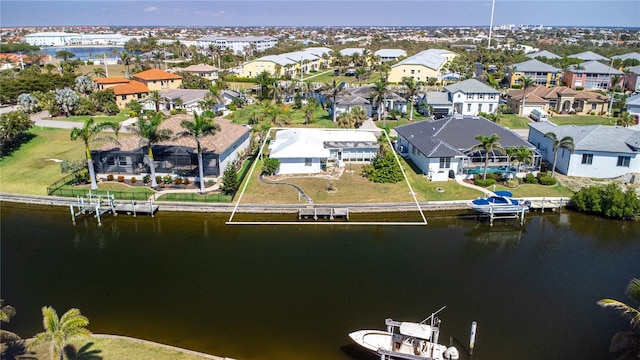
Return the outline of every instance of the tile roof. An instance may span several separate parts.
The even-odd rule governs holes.
[[[178,75],[170,73],[157,69],[150,69],[133,75],[133,77],[147,81],[159,80],[183,79]]]
[[[544,103],[551,99],[558,99],[563,97],[573,97],[577,99],[581,99],[586,100],[590,103],[601,103],[608,102],[609,98],[597,92],[585,91],[577,91],[565,86],[561,86],[550,88],[548,88],[542,85],[538,85],[527,89],[527,103],[532,103],[539,102]],[[524,90],[522,89],[517,89],[506,92],[508,97],[514,100],[521,101]]]
[[[109,77],[107,78],[94,78],[93,81],[97,84],[110,84],[127,83],[131,80],[128,79],[123,77]]]
[[[119,85],[112,87],[115,96],[122,95],[142,93],[148,93],[150,91],[146,85],[140,82],[132,80],[127,83]]]
[[[522,146],[533,149],[533,145],[527,142],[514,132],[499,125],[483,117],[473,116],[453,116],[444,119],[432,121],[422,121],[397,127],[395,129],[398,133],[424,154],[428,157],[464,156],[464,152],[478,144],[477,135],[489,136],[494,133],[500,137],[500,143],[503,147]]]
[[[201,139],[201,145],[204,152],[211,152],[219,155],[228,149],[240,138],[250,131],[249,127],[235,124],[228,120],[223,118],[216,118],[212,120],[220,127],[219,131],[212,135],[207,136]],[[108,143],[99,148],[101,150],[109,150],[132,151],[139,149],[144,143],[139,136],[135,135],[120,139],[118,144]],[[173,136],[176,136],[185,130],[180,126],[183,120],[193,121],[193,116],[184,114],[178,114],[164,120],[160,126],[160,129],[168,129],[172,131]],[[196,144],[195,139],[189,136],[176,138],[158,143],[158,145],[173,146],[179,146],[194,149],[195,152]]]

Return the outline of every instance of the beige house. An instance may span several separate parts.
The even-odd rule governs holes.
[[[255,77],[264,71],[276,77],[292,77],[299,76],[300,72],[307,74],[312,71],[316,71],[328,67],[330,60],[329,53],[332,49],[320,47],[314,47],[295,52],[291,52],[282,54],[265,56],[248,62],[243,65],[242,77]]]
[[[438,49],[428,49],[405,59],[391,66],[387,81],[393,83],[400,83],[403,77],[410,77],[417,81],[427,82],[429,78],[441,79],[441,70],[446,69],[446,64],[457,55],[451,51]]]
[[[113,89],[117,106],[121,109],[124,109],[129,102],[134,100],[139,101],[147,96],[150,92],[149,88],[144,84],[135,80],[131,80],[127,83],[118,85],[111,87]]]
[[[182,83],[182,78],[178,75],[157,69],[150,69],[133,75],[133,80],[137,81],[147,86],[150,91],[160,90],[167,89],[176,89],[180,87]]]
[[[218,78],[219,69],[213,66],[206,64],[199,64],[193,65],[181,69],[177,69],[177,71],[184,71],[204,78],[208,80],[213,81],[217,80]]]
[[[565,86],[560,86],[552,88],[548,88],[543,85],[527,88],[524,114],[529,114],[534,107],[548,112],[552,112],[564,114],[579,114],[583,115],[594,114],[605,114],[608,110],[609,98],[597,92],[587,91],[578,91]],[[510,107],[513,113],[520,114],[521,111],[523,92],[522,88],[516,90],[512,90],[507,93],[507,103]]]
[[[97,90],[103,90],[124,84],[128,84],[130,81],[129,79],[122,77],[109,77],[107,78],[94,78],[93,81],[95,85]]]

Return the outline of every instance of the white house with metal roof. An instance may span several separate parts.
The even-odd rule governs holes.
[[[549,122],[539,122],[530,124],[528,141],[536,146],[544,160],[552,165],[554,157],[553,141],[544,134],[553,132],[558,140],[568,136],[573,138],[574,147],[573,151],[563,148],[558,149],[556,171],[569,176],[597,178],[613,178],[631,173],[640,173],[640,131],[633,130],[626,127],[597,125],[591,126],[578,126],[574,125],[558,126]]]
[[[401,49],[381,49],[374,52],[375,56],[379,57],[381,62],[393,61],[396,60],[401,57],[405,57],[407,56],[407,52],[405,50]]]
[[[626,60],[631,59],[640,61],[640,53],[636,52],[631,52],[629,53],[620,55],[612,56],[611,58],[615,60],[615,59],[619,59],[623,61]]]
[[[500,92],[493,88],[475,79],[469,79],[443,87],[448,94],[453,106],[453,113],[463,115],[476,115],[480,112],[489,113],[495,113],[499,104]]]
[[[561,59],[561,57],[557,55],[546,50],[536,52],[527,54],[525,56],[532,59],[540,58],[553,59]]]
[[[247,48],[254,47],[256,51],[263,51],[269,48],[276,46],[278,39],[270,36],[245,36],[241,37],[233,36],[206,36],[196,39],[197,46],[206,50],[211,45],[217,46],[224,50],[231,49],[236,54],[244,54]]]
[[[586,51],[581,53],[570,55],[567,57],[572,58],[573,58],[585,61],[609,61],[610,59],[608,58],[591,51]]]
[[[361,163],[367,163],[373,160],[377,154],[379,146],[375,134],[368,130],[341,130],[335,129],[331,130],[296,128],[278,129],[273,140],[269,146],[269,157],[280,160],[280,164],[277,174],[301,174],[320,173],[331,163],[342,167],[346,162]]]
[[[535,152],[535,146],[523,139],[516,133],[497,124],[483,117],[473,116],[459,116],[455,115],[444,119],[432,121],[421,121],[394,128],[398,134],[396,150],[409,159],[426,175],[428,175],[431,181],[445,181],[450,178],[470,176],[484,166],[485,155],[479,152],[471,152],[472,148],[480,142],[475,137],[481,135],[489,137],[493,134],[499,135],[502,148],[523,146]],[[511,164],[504,153],[495,151],[490,154],[490,161],[491,167],[497,169],[502,166],[509,168]],[[535,156],[533,167],[537,168],[539,157]]]

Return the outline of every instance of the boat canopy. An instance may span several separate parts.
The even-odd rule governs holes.
[[[415,337],[423,339],[430,340],[432,334],[432,330],[431,326],[424,324],[408,322],[402,322],[399,327],[399,331],[402,335]]]

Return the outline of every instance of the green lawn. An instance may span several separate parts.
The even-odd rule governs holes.
[[[115,122],[119,123],[129,118],[129,112],[126,110],[122,110],[119,114],[110,116],[96,115],[97,116],[86,115],[63,117],[54,117],[50,120],[59,120],[83,123],[90,118],[93,117],[96,122],[107,122],[105,121]]]
[[[522,184],[515,188],[508,188],[501,185],[496,185],[494,190],[508,190],[516,197],[522,198],[535,197],[572,197],[575,193],[570,189],[560,184],[557,184],[553,186],[549,186],[529,184]],[[493,186],[489,188],[493,191]]]
[[[548,120],[558,125],[614,125],[616,120],[604,116],[588,115],[559,115],[555,114]]]
[[[225,117],[237,124],[248,124],[250,119],[254,112],[255,112],[258,119],[265,123],[269,123],[271,121],[264,116],[259,104],[253,104],[237,110]],[[320,106],[314,113],[314,122],[308,125],[310,127],[337,128],[338,126],[332,122],[332,118],[328,114],[327,110],[323,110]],[[305,126],[304,112],[302,110],[292,109],[291,112],[291,119],[289,122],[289,126]]]
[[[512,129],[529,129],[528,123],[529,125],[532,121],[527,117],[523,117],[513,114],[504,114],[500,116],[500,120],[499,124],[507,128]]]

